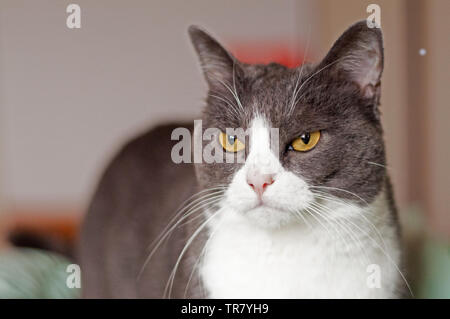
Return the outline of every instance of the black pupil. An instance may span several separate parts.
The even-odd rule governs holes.
[[[300,138],[303,142],[304,144],[308,144],[310,140],[310,135],[309,133],[305,133],[301,135]]]
[[[228,142],[231,146],[232,145],[235,143],[236,137],[237,136],[234,136],[228,135]]]

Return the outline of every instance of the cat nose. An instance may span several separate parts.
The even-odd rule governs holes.
[[[274,183],[273,174],[248,173],[247,178],[247,182],[250,187],[257,193],[260,198],[264,192],[267,188],[270,185]]]

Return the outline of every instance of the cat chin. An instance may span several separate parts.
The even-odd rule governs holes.
[[[263,205],[254,208],[244,213],[243,213],[248,221],[249,222],[259,227],[267,229],[278,229],[296,222],[295,215],[294,217],[293,213],[288,211]]]

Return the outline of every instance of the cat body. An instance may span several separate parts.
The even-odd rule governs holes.
[[[384,144],[379,112],[380,82],[383,65],[383,49],[380,29],[369,29],[364,21],[350,27],[338,40],[324,59],[316,65],[306,64],[292,70],[278,64],[252,65],[239,62],[214,39],[198,28],[191,26],[189,33],[202,65],[209,90],[201,127],[185,125],[160,126],[126,145],[104,173],[82,228],[80,251],[84,296],[88,297],[205,298],[394,298],[404,296],[408,286],[402,272],[399,229],[390,181],[386,171]],[[178,127],[187,127],[194,140],[201,140],[204,150],[215,149],[211,156],[193,164],[173,160],[173,149],[178,144],[173,132]],[[229,134],[228,128],[243,128],[237,133]]]
[[[396,227],[385,227],[386,223],[392,223],[384,190],[369,209],[381,217],[382,222],[376,226],[381,230],[382,242],[376,231],[369,226],[363,230],[383,246],[382,250],[368,237],[362,238],[335,229],[325,222],[317,223],[317,229],[312,230],[308,227],[300,224],[280,230],[268,231],[244,222],[237,217],[224,222],[211,239],[208,247],[210,252],[201,270],[207,290],[213,298],[300,298],[395,298],[401,295],[404,283],[393,263],[399,264],[400,259],[397,232]],[[379,287],[371,281],[372,272],[385,269],[381,274]],[[366,213],[365,208],[355,212],[354,224],[358,222],[357,214]],[[337,207],[335,213],[340,214],[349,212],[338,212],[344,207]],[[234,213],[225,211],[224,215]]]

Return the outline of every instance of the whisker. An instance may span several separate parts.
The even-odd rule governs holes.
[[[205,222],[203,222],[191,236],[186,243],[181,252],[172,270],[165,288],[163,297],[164,295],[165,297],[167,293],[168,298],[170,298],[171,293],[175,276],[177,270],[180,262],[185,253],[193,241],[211,220],[221,212],[220,208],[219,210],[208,218],[207,218]]]
[[[233,58],[233,81],[234,95],[239,107],[244,114],[244,110],[239,98],[236,88],[235,75],[235,66],[236,62]]]
[[[393,259],[383,247],[369,234],[356,224],[347,219],[343,218],[349,223],[350,223],[355,227],[361,232],[376,245],[384,255],[388,258],[389,262],[393,265],[398,273],[399,273],[407,287],[412,297],[414,295],[410,286],[406,278],[396,263]],[[332,213],[331,209],[323,205],[321,205],[323,209],[328,209],[330,213]]]
[[[222,199],[218,199],[214,200],[211,200],[208,202],[203,203],[201,206],[197,207],[186,214],[174,225],[165,234],[157,243],[146,259],[137,277],[137,281],[139,281],[146,267],[156,252],[165,240],[169,238],[172,233],[183,220],[196,213],[200,213],[199,216],[202,216],[202,210],[208,206],[209,205],[214,204],[220,201]]]
[[[158,237],[151,243],[149,244],[147,249],[148,249],[153,246],[153,245],[164,233],[176,219],[180,215],[185,211],[189,209],[193,205],[194,205],[199,201],[201,201],[209,196],[216,194],[218,194],[225,191],[226,187],[222,186],[216,186],[218,187],[214,187],[203,190],[193,195],[187,199],[181,204],[177,210],[177,211]],[[193,200],[195,197],[201,195],[199,194],[203,194],[200,198]],[[215,191],[209,194],[205,194],[204,193],[212,191],[214,190]],[[192,200],[192,202],[187,205],[186,204]]]
[[[157,241],[157,245],[170,236],[171,233],[177,228],[182,225],[181,223],[189,217],[204,208],[210,206],[208,205],[214,204],[218,202],[222,199],[223,195],[219,194],[209,194],[209,195],[204,198],[203,198],[193,206],[188,209],[186,213],[185,213],[174,223],[169,228],[166,232],[164,232],[160,239]],[[156,250],[155,249],[154,247],[152,251]]]
[[[301,211],[293,209],[291,209],[291,211],[295,216],[301,222],[303,221],[309,228],[311,231],[313,228],[312,226],[303,215]]]
[[[317,71],[307,78],[301,85],[299,89],[300,92],[302,88],[306,83],[307,83],[315,76],[317,75],[324,70],[329,67],[333,65],[342,59],[343,58],[340,58],[328,64]],[[305,95],[301,95],[295,103],[295,105],[297,104],[298,100],[299,100]]]
[[[308,222],[305,216],[302,215],[304,214],[298,213],[299,214],[295,216],[300,216],[302,221],[306,223],[309,228],[309,229],[313,229],[312,225]]]
[[[310,188],[315,189],[319,189],[334,190],[343,192],[347,194],[349,194],[357,198],[361,201],[367,205],[369,205],[369,203],[361,197],[358,195],[354,193],[344,189],[335,187],[331,187],[315,185],[314,186],[310,186]]]
[[[219,228],[223,221],[221,222],[220,222],[209,236],[201,252],[198,257],[196,262],[194,265],[192,270],[185,288],[184,294],[184,298],[186,298],[187,292],[191,281],[196,269],[201,261],[201,260],[205,258],[207,249],[210,242],[213,237]],[[201,279],[199,275],[199,282],[201,282]]]
[[[169,223],[163,231],[153,242],[151,246],[155,245],[145,260],[139,272],[136,280],[139,281],[140,277],[153,256],[157,250],[166,239],[170,237],[171,233],[180,225],[180,223],[190,216],[198,212],[202,212],[202,209],[212,204],[219,202],[223,197],[223,191],[216,191],[215,193],[203,195],[201,198],[195,200],[194,202],[183,208],[181,212],[176,214],[176,216]],[[174,220],[184,212],[186,211],[179,219],[176,223]]]
[[[341,199],[336,198],[329,195],[328,194],[324,195],[313,192],[317,198],[329,201],[335,204],[338,204],[352,208],[354,208],[354,205],[345,201]],[[386,242],[385,244],[384,239],[377,227],[365,216],[358,210],[360,209],[352,209],[353,211],[357,213],[359,217],[360,217],[371,226],[376,233],[380,239],[384,247],[386,247]],[[382,219],[374,214],[372,217],[375,221],[379,221]],[[367,210],[372,213],[372,212],[369,208],[369,206],[367,206]]]
[[[233,82],[234,90],[227,84],[223,81],[217,77],[214,77],[215,80],[221,84],[231,93],[238,105],[241,111],[244,113],[244,110],[241,103],[236,90],[235,81],[235,64],[233,64]],[[208,68],[206,65],[202,66],[202,69],[206,71]]]
[[[329,218],[326,217],[326,215],[322,214],[320,210],[321,209],[316,206],[314,206],[314,202],[310,204],[310,209],[312,209],[317,214],[330,224],[341,239],[342,239],[347,250],[349,252],[351,251],[350,246],[345,238],[334,225],[338,226],[338,227],[346,233],[353,241],[357,242],[357,244],[359,244],[361,250],[364,252],[363,246],[362,246],[360,242],[358,243],[358,240],[356,236],[348,229],[335,220],[334,221]],[[368,259],[366,254],[366,256],[365,255],[367,261]],[[361,262],[361,260],[358,261]]]
[[[214,206],[221,202],[223,198],[223,195],[217,195],[217,197],[213,198],[214,199],[210,201],[205,204],[205,202],[202,206],[202,208],[206,208],[208,209]],[[182,223],[176,227],[178,228],[181,228],[185,226],[202,217],[202,214],[200,214],[183,223]],[[211,206],[211,207],[207,207],[207,206]]]
[[[297,95],[299,91],[297,91],[297,86],[298,88],[299,81],[302,76],[304,68],[304,64],[306,60],[306,57],[308,53],[310,41],[311,31],[311,25],[309,26],[308,37],[305,52],[301,66],[301,70],[298,77],[296,82],[291,100],[291,105],[289,109],[288,114],[291,115],[294,109],[295,108],[294,103],[296,100]]]
[[[347,225],[343,224],[338,220],[334,220],[334,223],[338,226],[345,232],[349,235],[352,240],[358,245],[364,256],[369,265],[370,261],[364,247],[358,237],[354,233]],[[317,214],[318,214],[322,216],[322,218],[326,219],[325,215],[320,214],[320,210],[326,208],[326,207],[322,205],[320,206],[316,203],[311,203],[315,208],[316,206]],[[348,244],[347,246],[346,244],[348,251],[350,251]],[[331,224],[332,223],[332,219],[329,219]]]
[[[331,233],[328,227],[327,227],[323,224],[322,223],[315,215],[315,213],[311,212],[311,207],[306,207],[305,210],[305,212],[309,213],[311,217],[315,219],[326,231],[330,236],[330,237],[334,237]]]
[[[351,250],[351,245],[349,244],[350,240],[349,239],[355,241],[355,239],[349,231],[343,227],[338,223],[336,223],[338,227],[337,229],[333,226],[334,224],[332,220],[328,218],[327,219],[325,215],[319,213],[317,209],[316,208],[316,213],[332,226],[339,239],[340,239],[345,247],[346,250],[344,252],[348,257],[352,257],[355,258],[355,255],[350,254]],[[364,264],[359,255],[356,255],[356,259],[364,268]],[[333,243],[335,251],[336,251],[336,245],[337,241],[333,241]],[[344,233],[343,235],[341,232],[342,230]],[[338,251],[342,251],[341,249]],[[340,229],[341,231],[338,230]]]
[[[386,169],[392,171],[392,167],[391,166],[378,163],[371,161],[367,161],[368,164],[381,167]]]
[[[207,94],[210,96],[222,101],[223,102],[227,104],[231,108],[226,108],[227,112],[229,112],[234,116],[236,120],[239,120],[239,114],[236,106],[229,101],[229,100],[224,97],[219,96],[214,94]]]
[[[353,211],[361,215],[362,218],[369,223],[372,223],[360,212],[358,211],[363,208],[366,213],[371,215],[371,219],[375,222],[382,222],[385,220],[381,218],[381,216],[376,215],[368,204],[366,206],[362,207],[356,204],[350,200],[345,200],[329,194],[329,193],[317,191],[313,191],[313,195],[314,194],[316,198],[336,204],[353,208]]]

